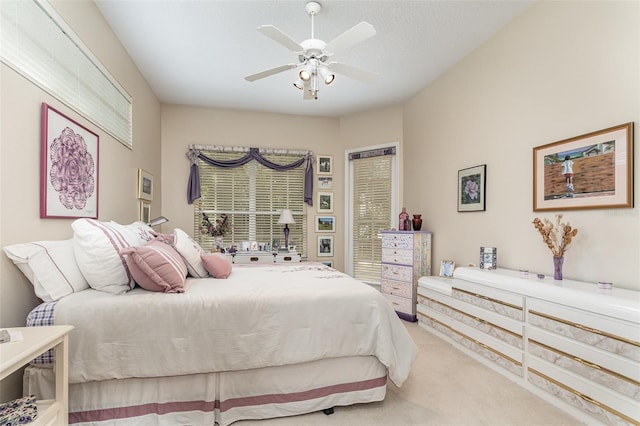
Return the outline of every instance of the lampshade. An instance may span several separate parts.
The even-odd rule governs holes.
[[[160,225],[169,221],[166,217],[162,216],[160,216],[149,221],[148,225],[152,227]]]
[[[279,218],[278,223],[279,224],[291,224],[295,223],[291,210],[287,209],[283,209]]]

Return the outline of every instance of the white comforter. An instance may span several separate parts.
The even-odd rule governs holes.
[[[416,346],[387,300],[376,290],[344,274],[315,263],[299,263],[295,265],[284,265],[235,267],[228,279],[188,279],[183,294],[154,293],[138,288],[122,295],[114,295],[89,289],[63,298],[55,308],[55,323],[75,325],[70,337],[69,379],[71,383],[118,378],[167,376],[236,370],[300,363],[325,358],[359,355],[375,355],[388,369],[390,378],[398,387],[405,381],[417,352]]]

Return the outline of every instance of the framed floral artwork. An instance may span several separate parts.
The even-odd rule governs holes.
[[[458,212],[485,211],[486,207],[486,164],[464,169],[458,171]]]
[[[40,218],[98,218],[98,190],[99,136],[46,103],[42,103],[41,112],[41,149],[40,196]]]
[[[138,169],[138,199],[148,201],[153,201],[153,175],[146,171],[142,169]]]
[[[633,208],[633,122],[632,122],[533,148],[533,182],[533,211],[569,210],[603,208]]]

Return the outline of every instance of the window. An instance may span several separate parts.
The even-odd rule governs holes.
[[[350,184],[348,191],[349,208],[348,229],[349,250],[347,254],[347,272],[355,278],[362,281],[376,284],[380,283],[382,253],[380,231],[389,229],[392,222],[393,213],[397,208],[396,196],[397,190],[397,170],[396,145],[365,150],[358,150],[348,154],[348,163]]]
[[[288,209],[292,211],[295,223],[290,225],[289,244],[296,245],[296,251],[305,257],[307,252],[306,207],[304,200],[304,190],[305,168],[301,167],[287,171],[276,171],[263,166],[256,161],[251,161],[242,166],[234,168],[222,168],[209,165],[198,158],[201,197],[194,202],[194,234],[199,244],[206,250],[210,250],[215,242],[213,237],[202,231],[202,213],[206,213],[214,221],[225,214],[229,221],[228,231],[223,238],[223,246],[230,247],[234,245],[241,251],[244,242],[254,242],[273,245],[274,240],[284,245],[284,225],[277,223],[282,209]],[[220,152],[200,150],[205,156],[219,160],[233,160],[243,157],[247,152]],[[261,154],[268,160],[278,164],[289,164],[299,159],[301,155],[287,154]]]
[[[3,62],[102,129],[128,147],[132,148],[132,99],[47,1],[29,1],[1,0],[0,5],[0,57]]]

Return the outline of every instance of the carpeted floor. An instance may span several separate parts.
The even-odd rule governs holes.
[[[363,425],[406,426],[427,426],[446,425],[469,426],[483,425],[498,426],[542,426],[581,425],[582,423],[469,357],[443,340],[420,328],[417,324],[404,322],[419,348],[419,354],[409,378],[400,389],[389,383],[386,399],[382,402],[335,408],[334,414],[328,416],[320,412],[300,416],[256,421],[237,421],[233,426],[359,426]]]

